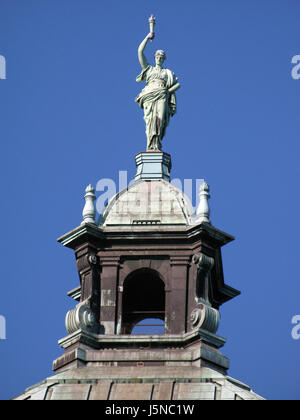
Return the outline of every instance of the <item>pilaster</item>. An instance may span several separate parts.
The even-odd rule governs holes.
[[[167,296],[168,298],[166,303],[167,315],[168,319],[167,324],[169,333],[174,334],[182,333],[186,332],[187,306],[187,291],[188,273],[190,262],[190,257],[185,256],[170,257],[171,277],[171,292]]]
[[[101,289],[100,318],[101,324],[104,328],[105,334],[116,334],[117,324],[117,306],[118,284],[119,271],[120,261],[120,257],[107,257],[101,255],[100,262],[102,270],[101,275]]]

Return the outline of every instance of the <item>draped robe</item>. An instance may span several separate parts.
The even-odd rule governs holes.
[[[136,79],[137,82],[146,81],[146,86],[136,98],[135,100],[144,111],[144,119],[146,124],[147,146],[147,150],[160,150],[162,138],[164,137],[169,122],[170,116],[173,116],[176,112],[176,98],[175,93],[169,93],[168,89],[177,83],[178,80],[174,73],[168,69],[158,69],[149,65],[140,73],[140,74]]]

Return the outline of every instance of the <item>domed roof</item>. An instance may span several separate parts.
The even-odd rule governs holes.
[[[25,390],[22,394],[14,398],[14,400],[111,400],[119,401],[130,400],[192,400],[264,400],[264,398],[253,392],[249,386],[228,376],[210,368],[191,366],[147,366],[143,367],[129,366],[85,366],[79,368],[75,368],[62,371]]]
[[[175,187],[169,182],[162,179],[157,180],[140,180],[135,182],[130,186],[117,194],[110,200],[102,215],[100,224],[104,226],[121,225],[154,225],[158,224],[179,225],[190,225],[192,221],[194,210],[188,198],[179,189]]]

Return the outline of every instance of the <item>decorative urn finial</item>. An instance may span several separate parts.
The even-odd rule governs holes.
[[[208,202],[208,200],[210,197],[209,191],[210,191],[209,185],[204,181],[201,185],[200,188],[199,197],[200,199],[199,204],[197,210],[197,215],[196,222],[198,223],[207,222],[205,223],[210,223],[210,210]]]
[[[86,189],[85,191],[86,193],[84,197],[85,201],[85,205],[82,214],[83,218],[82,225],[88,223],[96,224],[95,220],[96,212],[94,202],[96,198],[95,193],[94,195],[95,190],[91,184],[89,184]]]

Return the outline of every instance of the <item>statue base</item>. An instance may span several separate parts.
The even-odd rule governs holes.
[[[149,151],[147,152],[141,152],[136,155],[135,158],[137,170],[135,177],[135,180],[156,180],[163,179],[170,182],[171,158],[171,156],[167,153],[159,151]]]

